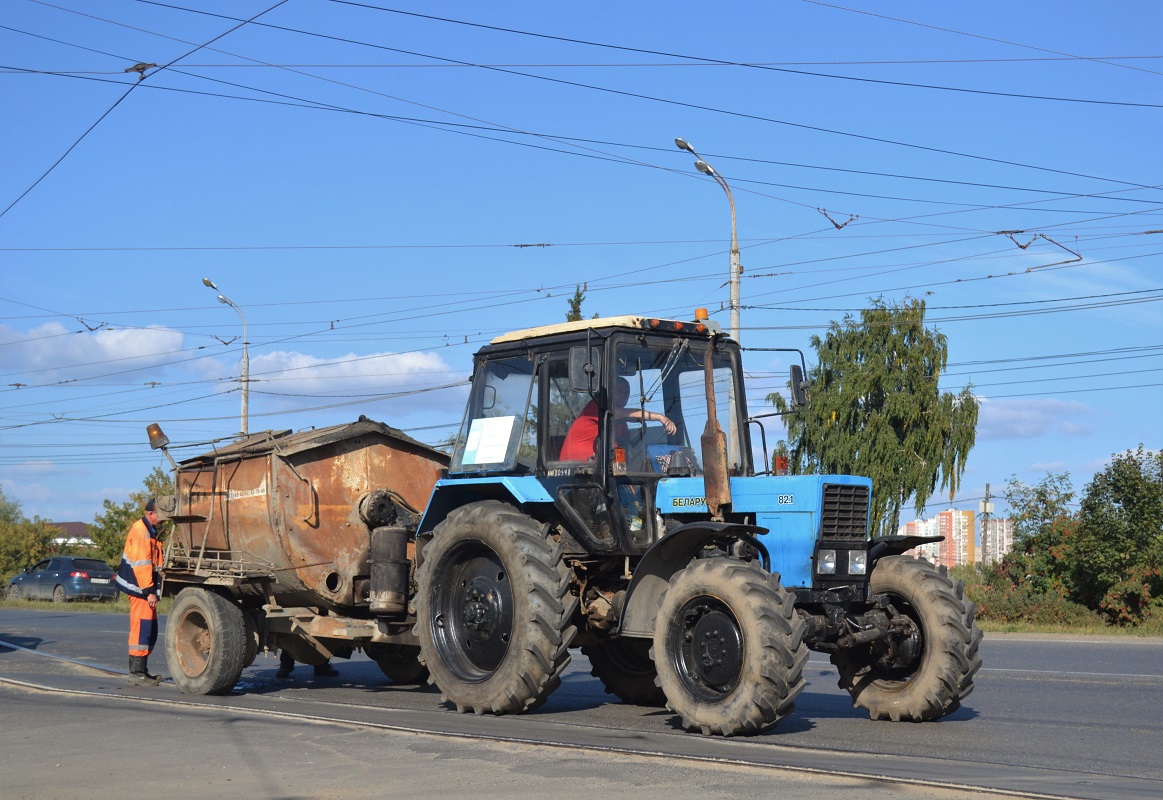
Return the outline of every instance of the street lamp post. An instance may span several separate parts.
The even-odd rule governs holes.
[[[248,435],[248,410],[249,376],[248,335],[246,318],[239,306],[220,292],[217,297],[218,301],[233,308],[241,318],[243,326],[243,334],[241,368],[241,435]],[[208,277],[202,280],[204,285],[214,290],[219,291],[215,283]]]
[[[696,157],[695,167],[699,171],[713,178],[724,191],[729,201],[731,214],[731,239],[729,285],[730,296],[729,300],[730,318],[729,331],[731,336],[736,342],[740,342],[740,278],[742,271],[736,226],[736,211],[732,191],[724,178],[700,156],[688,142],[681,138],[676,138],[675,143],[678,148],[689,152]]]
[[[696,157],[695,167],[699,171],[713,178],[724,191],[729,202],[731,214],[731,239],[729,285],[729,308],[730,312],[729,329],[730,336],[738,343],[740,339],[740,278],[742,270],[737,235],[735,205],[730,187],[722,176],[701,157],[688,142],[681,138],[675,138],[675,143],[678,148],[689,152]],[[728,429],[727,436],[729,464],[741,464],[739,449],[739,436],[737,418],[737,407],[734,382],[727,387],[728,419]]]

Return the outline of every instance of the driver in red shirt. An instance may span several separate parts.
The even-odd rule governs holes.
[[[580,415],[572,424],[565,438],[560,455],[560,461],[587,461],[593,459],[598,435],[600,410],[595,399],[591,399],[583,408]],[[660,422],[668,434],[674,434],[677,429],[675,423],[664,415],[639,409],[628,411],[625,407],[630,395],[630,383],[624,378],[618,377],[616,387],[616,401],[614,411],[616,425],[615,438],[621,440],[625,438],[626,430],[626,420],[630,419]]]

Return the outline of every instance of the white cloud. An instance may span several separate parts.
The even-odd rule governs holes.
[[[466,370],[453,369],[439,355],[432,353],[377,353],[362,355],[353,353],[326,359],[297,352],[276,351],[251,358],[250,365],[252,409],[257,395],[262,397],[262,405],[287,408],[326,404],[330,401],[359,400],[363,395],[370,404],[377,396],[405,393],[392,401],[392,409],[401,414],[423,410],[446,414],[455,411],[458,416],[463,404],[463,392],[423,392],[432,387],[465,380],[468,375]]]
[[[6,326],[0,327],[0,370],[7,374],[9,383],[17,381],[34,385],[81,379],[99,383],[107,376],[110,381],[123,382],[128,371],[147,370],[155,372],[167,362],[172,361],[183,346],[183,334],[163,327],[102,329],[94,331],[71,329],[57,322],[50,322],[22,333]]]
[[[1082,403],[1051,398],[1025,399],[1002,399],[991,401],[985,398],[982,404],[977,431],[977,438],[982,441],[995,440],[1026,439],[1052,434],[1067,436],[1087,436],[1093,429],[1088,420],[1094,410]]]

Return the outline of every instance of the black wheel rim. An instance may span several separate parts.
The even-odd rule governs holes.
[[[718,599],[707,597],[696,597],[686,603],[674,623],[672,631],[672,662],[686,690],[695,698],[704,702],[717,702],[726,698],[738,685],[742,673],[744,650],[743,636],[737,619],[729,607]]]
[[[513,592],[508,573],[498,556],[483,543],[469,542],[455,548],[444,556],[433,573],[431,633],[442,662],[458,679],[468,682],[483,682],[500,666],[506,656],[513,633]]]

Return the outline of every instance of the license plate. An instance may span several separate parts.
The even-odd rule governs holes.
[[[92,578],[90,583],[97,584],[106,584],[110,583],[110,579],[106,578]]]

